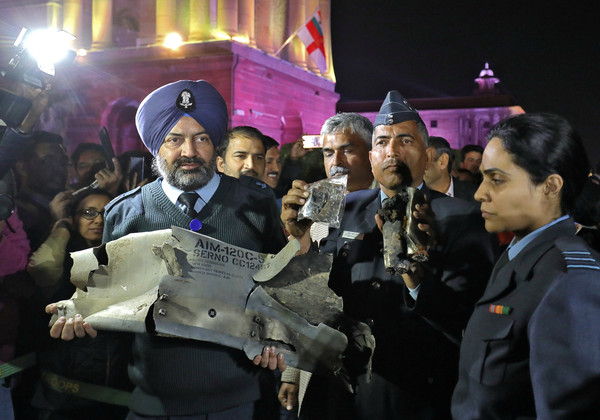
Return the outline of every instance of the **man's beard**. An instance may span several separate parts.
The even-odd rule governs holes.
[[[153,161],[153,168],[154,172],[163,177],[170,185],[183,191],[192,191],[204,187],[212,178],[216,171],[216,151],[208,163],[204,159],[197,157],[190,158],[182,157],[176,160],[171,168],[164,157],[157,155]],[[186,164],[197,164],[200,166],[190,170],[180,169],[181,166]]]

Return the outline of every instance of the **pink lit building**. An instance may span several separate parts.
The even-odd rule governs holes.
[[[502,119],[510,116],[524,113],[524,111],[511,96],[500,93],[495,85],[500,82],[486,63],[478,78],[475,79],[477,86],[472,96],[436,98],[407,98],[412,105],[418,110],[431,136],[445,137],[453,148],[458,149],[467,144],[478,144],[485,147],[485,137],[490,128]],[[337,108],[338,112],[358,112],[374,121],[383,100],[379,101],[368,101],[339,103]]]
[[[151,91],[164,84],[181,79],[205,79],[214,85],[225,98],[230,114],[230,126],[251,125],[282,143],[294,141],[307,132],[318,132],[323,121],[334,113],[339,96],[335,91],[335,77],[331,58],[330,13],[330,0],[281,1],[255,0],[166,0],[158,2],[145,0],[66,0],[62,1],[18,0],[0,0],[0,28],[13,28],[15,39],[23,25],[29,28],[49,27],[65,30],[77,36],[74,48],[85,51],[67,71],[60,84],[62,100],[54,104],[43,128],[62,134],[70,150],[83,141],[98,142],[97,133],[101,126],[107,126],[117,154],[139,143],[131,127],[131,110]],[[320,9],[327,69],[322,72],[312,60],[298,37],[291,37]],[[164,41],[175,32],[180,38],[180,46],[164,47]],[[0,47],[0,60],[8,62],[10,47],[8,43]],[[2,33],[3,38],[10,38],[11,33]]]
[[[165,0],[158,2],[146,0],[0,0],[0,36],[7,40],[17,36],[22,25],[32,29],[46,27],[65,30],[77,36],[74,48],[81,51],[74,64],[57,77],[58,97],[43,120],[43,128],[63,135],[70,153],[79,142],[98,142],[97,132],[103,126],[107,127],[117,154],[129,149],[142,147],[133,124],[133,117],[138,104],[149,92],[164,84],[181,79],[205,79],[212,83],[225,98],[230,114],[230,126],[251,125],[284,144],[296,140],[303,134],[318,134],[323,121],[338,111],[356,111],[373,118],[382,102],[339,103],[339,94],[335,92],[335,75],[332,62],[330,18],[330,0],[283,0],[276,2],[267,0]],[[409,98],[421,114],[431,134],[446,137],[455,148],[468,143],[481,143],[488,128],[503,117],[524,112],[509,96],[499,94],[495,89],[497,80],[487,66],[477,80],[478,88],[473,96],[441,99]],[[294,35],[318,9],[321,14],[321,25],[327,69],[323,72],[310,57],[304,44]],[[12,53],[10,42],[0,44],[0,62],[5,63]],[[180,42],[166,47],[164,43],[177,33]]]

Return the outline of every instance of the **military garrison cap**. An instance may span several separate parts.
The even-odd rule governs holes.
[[[414,121],[418,123],[423,123],[423,122],[417,111],[399,92],[394,90],[389,91],[375,119],[374,126],[383,125],[392,125],[406,121]]]

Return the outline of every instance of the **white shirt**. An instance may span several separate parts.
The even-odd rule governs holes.
[[[446,195],[451,196],[449,197],[454,197],[454,184],[453,179],[454,178],[450,177],[450,184],[448,190],[446,191]]]
[[[199,195],[199,199],[195,203],[194,209],[198,214],[204,206],[212,197],[216,191],[220,183],[221,176],[215,172],[210,181],[204,186],[194,191]],[[177,201],[179,196],[185,192],[171,185],[163,178],[161,184],[163,190],[171,202],[183,210],[185,210],[183,205]]]

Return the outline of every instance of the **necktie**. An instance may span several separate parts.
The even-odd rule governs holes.
[[[196,211],[194,209],[195,204],[199,196],[196,192],[183,192],[178,198],[178,202],[185,206],[185,213],[189,216],[193,218],[197,215]]]

